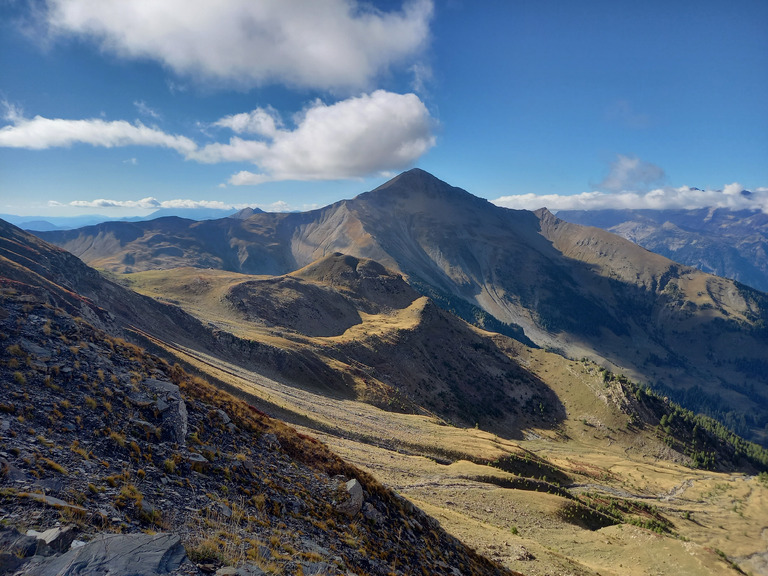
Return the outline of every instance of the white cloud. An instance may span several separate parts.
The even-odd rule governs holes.
[[[87,201],[80,200],[69,202],[68,205],[83,208],[129,208],[152,209],[161,208],[161,203],[156,198],[148,197],[137,201],[124,201],[105,199],[98,199]]]
[[[140,115],[146,116],[150,117],[154,119],[161,119],[161,114],[147,105],[143,100],[139,100],[133,102],[133,103]]]
[[[296,210],[296,208],[284,201],[280,200],[269,204],[256,206],[267,212],[287,212]]]
[[[617,193],[607,193],[596,191],[570,195],[542,195],[528,194],[504,196],[491,201],[496,205],[509,208],[534,210],[545,206],[552,211],[567,210],[632,209],[690,209],[708,207],[760,210],[768,214],[768,188],[757,188],[749,194],[742,194],[743,188],[740,184],[734,183],[725,186],[723,190],[703,190],[686,186],[675,188],[670,187],[660,188],[645,192],[626,191]]]
[[[408,167],[436,143],[432,132],[434,122],[423,102],[414,94],[397,94],[381,90],[328,105],[316,101],[296,117],[297,125],[293,130],[285,129],[277,113],[270,108],[258,108],[251,112],[227,116],[215,122],[214,126],[257,138],[231,137],[227,143],[215,142],[202,147],[186,136],[173,135],[137,122],[133,124],[123,121],[50,119],[39,116],[29,119],[23,118],[18,110],[7,105],[6,118],[13,123],[0,128],[0,146],[37,150],[83,144],[103,147],[140,146],[164,147],[175,150],[186,159],[204,163],[238,162],[256,165],[259,172],[241,171],[230,177],[230,183],[240,185],[285,180],[323,180],[356,178]]]
[[[544,207],[552,211],[567,210],[634,209],[691,209],[707,207],[760,210],[768,214],[768,188],[759,188],[748,194],[742,194],[743,186],[736,182],[727,185],[721,190],[702,190],[688,186],[675,188],[668,186],[649,189],[653,183],[664,179],[665,175],[662,168],[633,156],[618,155],[611,165],[609,174],[598,186],[599,190],[570,195],[553,194],[549,195],[524,194],[503,196],[491,201],[496,205],[513,209],[524,209],[533,210]]]
[[[383,12],[355,0],[286,0],[269,2],[249,0],[172,0],[154,1],[92,0],[48,0],[47,22],[53,34],[89,37],[99,42],[103,49],[127,58],[156,60],[179,74],[238,85],[251,86],[275,82],[296,86],[324,89],[368,87],[373,78],[390,66],[411,59],[427,42],[433,9],[432,0],[409,0],[398,12]]]
[[[163,208],[186,209],[208,208],[224,210],[241,209],[250,205],[246,204],[233,204],[220,201],[181,199],[177,199],[161,201],[153,197],[149,197],[138,200],[114,200],[110,199],[78,200],[73,201],[63,204],[53,201],[49,201],[49,205],[68,206],[83,208],[115,208],[153,210]]]
[[[155,128],[150,128],[139,122],[132,124],[125,121],[106,121],[99,119],[76,120],[50,119],[39,116],[29,119],[22,118],[15,111],[13,116],[5,115],[13,123],[0,128],[0,147],[22,148],[38,150],[54,147],[68,147],[79,143],[108,148],[134,145],[171,148],[182,154],[190,154],[197,148],[196,144],[187,137],[167,134]]]
[[[234,174],[229,178],[228,183],[235,186],[245,186],[247,185],[252,186],[262,184],[271,181],[269,177],[263,174],[259,174],[244,170]]]
[[[107,209],[146,210],[169,209],[196,209],[205,208],[225,211],[230,210],[241,210],[247,207],[256,207],[269,212],[285,212],[299,210],[307,210],[317,208],[317,205],[297,207],[281,200],[267,204],[255,203],[230,203],[217,200],[174,199],[161,201],[153,197],[148,197],[138,200],[117,200],[109,199],[77,200],[64,203],[54,200],[49,200],[47,204],[51,207],[63,207],[67,206],[79,208]]]
[[[265,110],[258,109],[251,113],[227,117],[217,122],[218,126],[227,126],[238,132],[252,132],[269,137],[261,140],[249,140],[233,136],[227,144],[217,143],[211,144],[189,155],[193,159],[203,162],[222,162],[227,161],[250,162],[259,166],[260,172],[241,171],[231,177],[230,183],[235,185],[254,184],[279,180],[322,180],[360,177],[389,170],[398,170],[409,166],[434,145],[433,122],[423,102],[414,94],[401,95],[380,90],[368,95],[352,98],[330,105],[317,101],[298,118],[298,124],[294,130],[279,129],[279,120]]]
[[[658,166],[641,160],[634,156],[618,155],[616,160],[612,163],[608,176],[596,188],[617,192],[628,190],[645,190],[652,185],[659,183],[664,180],[665,176],[664,170]]]
[[[223,210],[237,209],[241,209],[249,205],[246,204],[233,204],[220,201],[197,200],[183,199],[175,199],[173,200],[163,201],[159,203],[160,207],[165,208],[188,209],[207,208]]]
[[[258,108],[250,112],[237,114],[227,116],[215,122],[213,125],[230,129],[236,133],[254,134],[271,138],[276,135],[278,127],[282,126],[282,122],[277,112],[273,109],[268,109]]]
[[[7,101],[8,100],[3,100],[0,104],[4,110],[3,119],[13,123],[23,119],[23,110],[18,106]]]

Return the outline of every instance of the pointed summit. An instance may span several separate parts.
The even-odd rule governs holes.
[[[475,196],[463,189],[452,186],[436,177],[430,173],[421,169],[415,168],[404,172],[373,190],[359,195],[354,200],[370,203],[380,207],[395,204],[411,207],[445,204],[464,204],[468,203],[479,208],[493,206],[486,200]]]
[[[419,190],[434,190],[448,188],[454,188],[428,172],[418,168],[414,168],[400,174],[377,188],[376,190],[383,190],[395,187],[402,187]]]

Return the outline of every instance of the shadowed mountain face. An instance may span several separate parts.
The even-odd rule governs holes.
[[[726,209],[703,208],[691,210],[615,210],[559,211],[558,217],[577,224],[600,227],[628,239],[650,250],[682,263],[719,276],[733,279],[763,291],[768,291],[768,214],[746,210],[734,211]]]
[[[521,337],[519,327],[535,344],[560,350],[571,357],[589,356],[642,382],[647,382],[696,409],[716,416],[763,443],[768,422],[768,365],[765,360],[768,302],[764,294],[671,261],[606,231],[563,222],[547,211],[516,211],[500,208],[449,185],[420,170],[410,170],[372,191],[312,212],[297,214],[255,214],[248,219],[195,222],[172,219],[126,225],[115,223],[68,232],[40,233],[44,237],[72,251],[93,265],[120,272],[142,268],[170,268],[182,264],[256,274],[287,274],[334,252],[370,259],[404,275],[410,285],[443,307],[476,324]]]
[[[199,322],[178,308],[160,303],[153,299],[137,294],[103,278],[99,273],[68,252],[51,245],[28,233],[0,219],[0,276],[7,280],[29,286],[41,293],[49,304],[63,308],[75,315],[81,316],[98,327],[116,336],[123,336],[125,328],[134,327],[180,342],[203,344],[207,340]]]

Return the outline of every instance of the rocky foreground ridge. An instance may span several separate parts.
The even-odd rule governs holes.
[[[223,574],[509,574],[444,532],[437,522],[330,452],[326,447],[221,391],[129,343],[113,337],[55,305],[48,290],[0,278],[0,518],[4,527],[0,535],[0,574],[196,574],[216,572]]]

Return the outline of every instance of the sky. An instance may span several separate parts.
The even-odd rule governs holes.
[[[256,207],[274,211],[314,209],[374,188],[405,169],[419,167],[450,183],[509,208],[682,208],[714,205],[768,210],[768,3],[764,0],[631,0],[405,0],[158,0],[151,2],[112,0],[0,0],[0,213],[51,216],[102,214],[112,217],[145,215],[161,207]]]

